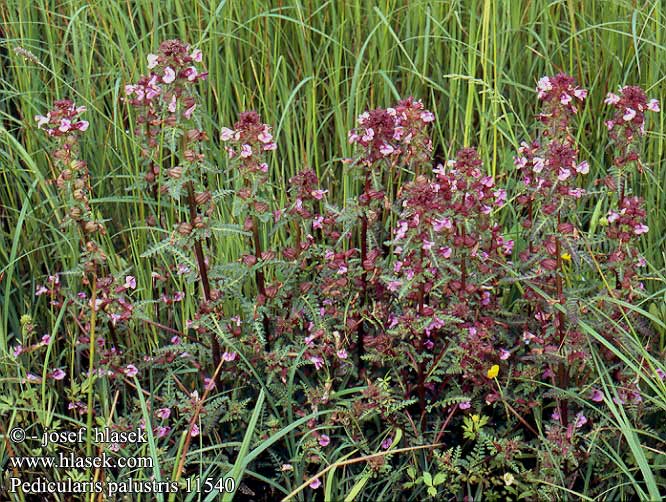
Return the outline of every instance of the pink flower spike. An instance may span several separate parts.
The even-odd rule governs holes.
[[[147,61],[148,63],[146,68],[151,69],[157,66],[159,57],[157,55],[153,54],[148,54],[147,57]]]
[[[65,378],[66,374],[62,369],[58,368],[51,372],[49,376],[55,380],[61,380]]]
[[[660,105],[659,101],[655,99],[651,99],[648,103],[647,105],[647,109],[654,112],[660,112]]]
[[[330,443],[330,438],[328,435],[324,434],[322,434],[319,438],[319,440],[318,441],[320,446],[325,447],[329,445]]]
[[[166,67],[164,70],[164,74],[162,78],[162,81],[167,84],[169,84],[175,81],[176,75],[174,70],[170,67]]]
[[[630,108],[626,108],[625,110],[625,114],[623,116],[623,120],[628,122],[632,120],[636,115],[636,111],[634,109]]]

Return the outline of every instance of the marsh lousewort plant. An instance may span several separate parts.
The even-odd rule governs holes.
[[[582,157],[576,131],[589,94],[566,74],[539,78],[536,90],[540,108],[532,138],[516,147],[516,185],[489,175],[482,152],[466,146],[444,163],[434,161],[432,130],[436,115],[412,97],[362,113],[348,135],[352,157],[332,164],[349,176],[351,190],[342,208],[329,199],[328,175],[306,165],[288,180],[280,179],[277,131],[254,111],[242,111],[209,137],[205,125],[217,117],[202,109],[203,53],[178,40],[168,40],[147,57],[147,73],[125,87],[124,101],[143,173],[137,184],[153,243],[138,252],[151,280],[141,285],[123,260],[110,260],[108,250],[118,244],[92,202],[92,181],[80,148],[90,124],[81,117],[86,109],[64,99],[36,121],[47,134],[64,231],[80,251],[81,261],[74,269],[59,268],[38,284],[35,300],[64,311],[62,332],[39,335],[39,321],[25,315],[21,335],[11,346],[21,385],[70,385],[65,413],[104,421],[107,413],[92,398],[95,387],[117,393],[133,415],[116,419],[113,427],[128,428],[134,423],[153,432],[162,475],[172,474],[179,483],[200,473],[190,447],[197,441],[201,452],[220,450],[213,471],[222,476],[235,465],[241,443],[249,459],[245,490],[260,488],[267,498],[294,491],[320,492],[329,480],[322,471],[335,462],[350,476],[394,476],[396,497],[457,499],[472,493],[553,498],[558,483],[573,491],[587,483],[601,483],[609,460],[593,450],[590,436],[622,444],[622,434],[609,422],[607,409],[623,411],[638,426],[659,420],[649,396],[657,387],[637,378],[633,370],[653,372],[636,351],[637,344],[651,345],[636,333],[640,318],[635,307],[644,299],[642,236],[649,231],[644,201],[628,188],[627,177],[648,168],[640,161],[648,118],[660,105],[637,86],[626,86],[606,96],[612,165]],[[39,353],[55,345],[73,360],[84,379],[55,365],[35,370]],[[146,326],[160,331],[142,354],[133,342]],[[504,215],[512,209],[520,223],[506,229]],[[653,450],[663,452],[664,442],[655,435],[648,440]],[[143,287],[147,301],[134,300]],[[617,455],[628,455],[629,447],[620,446]],[[349,454],[364,460],[344,463]]]

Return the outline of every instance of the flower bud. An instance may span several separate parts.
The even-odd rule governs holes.
[[[174,179],[178,179],[182,176],[183,172],[183,170],[182,166],[177,166],[167,170],[167,172],[168,176]]]
[[[78,220],[81,218],[82,212],[80,208],[78,207],[72,207],[69,212],[70,217],[74,220]]]
[[[75,200],[80,201],[82,201],[86,199],[84,190],[78,189],[73,192],[73,196]]]
[[[191,224],[187,222],[182,222],[178,227],[178,231],[181,235],[185,236],[189,235],[192,231],[193,228]]]
[[[212,196],[210,192],[208,191],[204,191],[206,192],[199,192],[195,194],[195,201],[197,205],[202,205],[206,203],[211,200]]]

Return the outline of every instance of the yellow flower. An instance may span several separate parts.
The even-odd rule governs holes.
[[[568,262],[571,262],[572,258],[570,254],[565,252],[561,256],[562,259]]]
[[[499,373],[499,365],[495,364],[489,369],[487,373],[487,377],[491,379],[497,377]]]

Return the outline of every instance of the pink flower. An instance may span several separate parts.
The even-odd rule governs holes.
[[[151,69],[157,66],[158,64],[159,57],[157,55],[153,54],[148,54],[147,56],[147,60],[148,64],[147,65],[148,69]]]
[[[588,420],[584,415],[582,411],[576,415],[576,419],[575,426],[576,428],[580,428],[584,426],[588,421]]]
[[[394,292],[398,290],[402,284],[401,281],[389,281],[387,284],[387,289],[392,292]]]
[[[552,90],[552,85],[550,81],[549,77],[545,76],[538,80],[536,91],[537,89],[539,99],[543,99],[546,95],[548,91]]]
[[[427,251],[432,249],[434,242],[426,239],[423,240],[422,249]]]
[[[448,247],[443,247],[438,250],[438,254],[444,258],[447,259],[451,257],[452,253],[452,248]]]
[[[341,349],[337,351],[337,354],[338,358],[343,359],[343,360],[348,358],[348,353],[345,349]]]
[[[200,430],[197,424],[195,423],[193,423],[190,428],[190,433],[191,437],[196,437],[200,434]]]
[[[161,408],[156,411],[156,416],[161,419],[165,420],[169,418],[171,414],[171,409],[169,408]]]
[[[563,93],[560,97],[560,101],[562,105],[566,105],[570,103],[572,99],[572,98],[569,94],[565,93]]]
[[[223,141],[228,141],[234,138],[235,132],[235,131],[226,127],[222,127],[220,134],[220,139]]]
[[[137,375],[138,374],[138,370],[134,365],[130,364],[123,370],[126,376],[127,376],[131,378]]]
[[[268,131],[266,127],[262,132],[260,132],[258,136],[258,140],[265,144],[269,143],[273,140],[273,136]]]
[[[196,103],[193,103],[193,104],[184,110],[183,115],[186,119],[190,119],[197,106]]]
[[[600,390],[596,389],[592,389],[590,396],[590,399],[595,402],[602,402],[604,398],[603,394]]]
[[[434,121],[435,117],[433,113],[429,111],[425,111],[420,114],[420,116],[421,120],[425,123],[429,123]]]
[[[65,118],[61,119],[60,124],[58,128],[58,130],[64,133],[64,132],[68,132],[71,128],[71,121]]]
[[[244,158],[250,157],[252,154],[252,150],[251,146],[247,144],[243,144],[241,148],[241,157]]]
[[[617,95],[613,93],[608,93],[604,101],[604,103],[609,104],[615,104],[619,102],[621,98]]]
[[[192,66],[187,68],[183,71],[183,76],[185,76],[189,82],[196,80],[197,76],[198,76],[198,72],[196,68]]]
[[[23,347],[20,343],[13,348],[12,353],[14,357],[18,357],[23,351]]]
[[[647,109],[654,112],[660,112],[660,106],[659,101],[655,99],[651,99],[648,103],[647,105]]]
[[[61,380],[65,378],[66,374],[62,369],[58,368],[54,370],[48,375],[52,378],[56,380]]]
[[[80,120],[76,125],[76,126],[81,132],[85,132],[88,128],[89,126],[89,122],[84,120]]]
[[[626,108],[625,110],[625,114],[623,116],[623,120],[628,122],[632,120],[636,115],[636,111],[634,109],[630,108]]]
[[[395,150],[392,146],[386,143],[384,143],[380,148],[379,150],[382,154],[387,156],[388,155],[392,154]]]
[[[265,144],[263,148],[264,151],[273,151],[277,149],[277,144],[273,142],[271,143]]]
[[[37,127],[40,129],[45,125],[46,125],[50,122],[50,118],[49,115],[51,114],[47,114],[47,116],[39,115],[35,115],[34,118],[37,123]]]
[[[535,173],[539,173],[543,170],[545,163],[544,159],[539,157],[534,157],[533,160],[533,170]]]
[[[387,437],[382,441],[381,446],[382,449],[387,450],[390,448],[393,443],[393,439],[391,437]]]
[[[310,488],[317,490],[321,485],[321,482],[319,478],[317,478],[314,480],[309,484]]]
[[[125,277],[125,281],[124,286],[127,289],[132,289],[132,290],[136,288],[136,280],[134,276],[129,275]]]
[[[177,96],[173,95],[171,100],[167,108],[168,108],[168,111],[172,113],[175,113],[177,109],[177,102],[176,97]]]
[[[167,66],[164,70],[164,74],[162,78],[162,81],[167,84],[169,84],[175,81],[176,76],[175,72],[172,68]]]
[[[466,410],[471,408],[471,402],[469,401],[464,401],[459,404],[459,408],[462,410]]]
[[[330,443],[330,438],[328,435],[324,434],[322,434],[319,438],[319,440],[318,441],[320,446],[325,447],[329,445]]]
[[[649,227],[647,225],[643,224],[639,224],[634,227],[634,234],[639,235],[646,233],[649,231]]]
[[[202,51],[198,49],[194,49],[192,53],[190,54],[190,58],[195,62],[202,62]]]
[[[229,352],[225,351],[222,356],[222,359],[225,361],[230,362],[235,360],[237,356],[238,355],[234,352]]]
[[[311,193],[312,196],[317,200],[322,200],[323,196],[327,193],[328,193],[328,190],[313,190]]]
[[[161,425],[156,428],[156,434],[158,438],[162,438],[164,437],[170,432],[171,428],[167,426],[161,426]]]
[[[657,368],[655,371],[658,377],[662,380],[666,379],[666,372],[660,368]]]
[[[313,364],[314,362],[315,369],[318,370],[322,368],[324,363],[323,359],[319,356],[314,355],[309,358],[309,359]]]
[[[576,167],[576,171],[580,174],[585,174],[589,173],[589,164],[587,161],[583,161]]]
[[[583,89],[577,88],[574,91],[574,96],[580,100],[583,101],[587,96],[587,90]]]
[[[510,351],[507,350],[503,348],[500,348],[500,356],[499,356],[501,360],[507,360],[511,355]]]
[[[433,220],[432,225],[434,231],[435,229],[435,232],[440,232],[443,230],[451,230],[452,228],[452,222],[450,218],[444,217],[445,218]]]
[[[176,345],[180,344],[181,343],[181,339],[179,336],[175,335],[170,339],[171,344]]]

